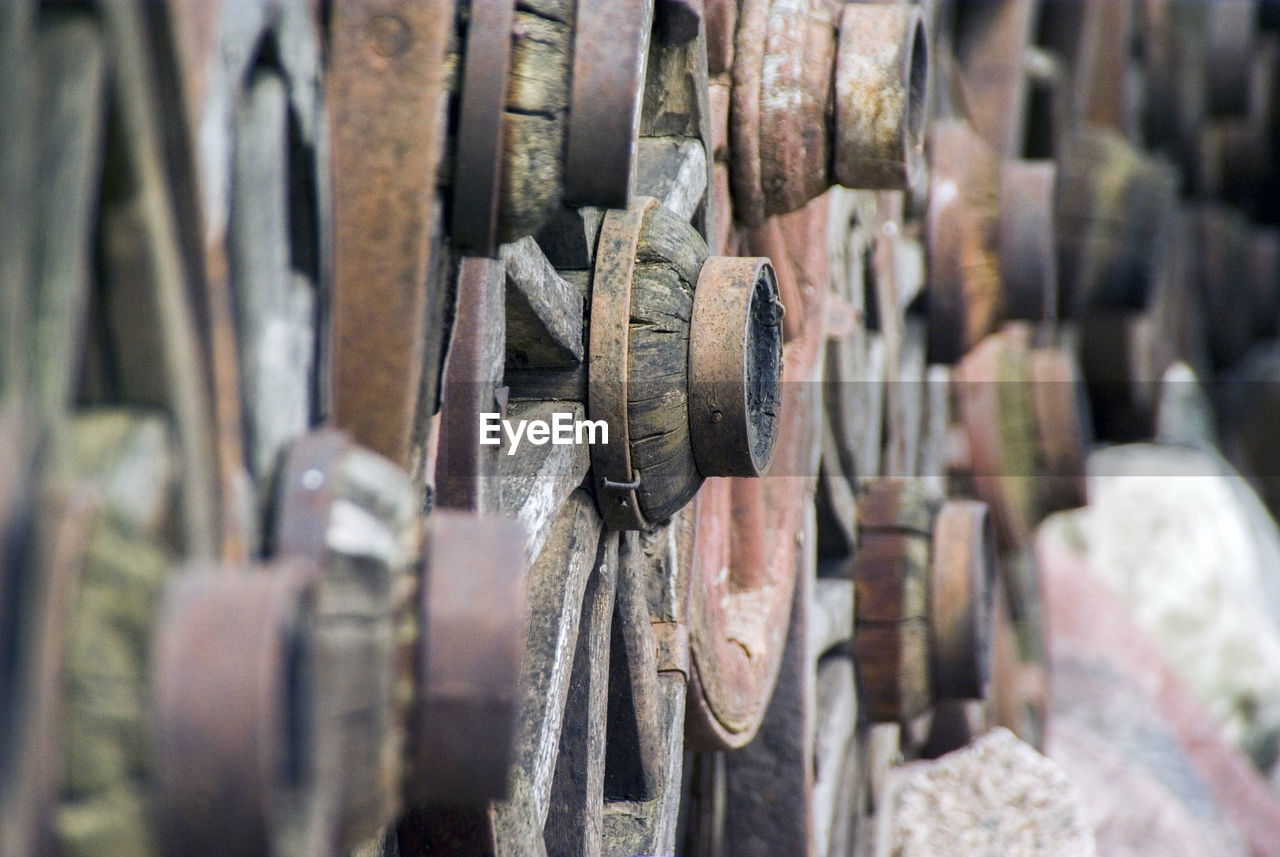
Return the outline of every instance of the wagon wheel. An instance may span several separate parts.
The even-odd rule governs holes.
[[[768,215],[791,211],[838,180],[858,187],[899,187],[916,171],[923,120],[912,108],[925,95],[917,85],[927,63],[915,10],[852,5],[835,8],[816,3],[752,2],[739,7],[729,87],[734,113],[728,133],[734,144],[727,165],[737,219],[756,226],[728,234],[756,252],[767,252],[777,267],[786,306],[788,409],[778,454],[787,467],[774,467],[754,519],[745,503],[734,511],[744,519],[735,536],[743,542],[764,538],[766,573],[796,579],[786,642],[771,653],[782,658],[774,691],[754,741],[731,753],[699,757],[689,835],[690,853],[825,853],[838,826],[841,849],[864,760],[849,757],[854,740],[850,715],[855,693],[851,658],[842,659],[849,682],[839,685],[841,635],[839,619],[814,651],[813,629],[830,624],[825,603],[852,605],[850,581],[821,581],[823,602],[815,601],[815,551],[851,552],[857,538],[854,475],[860,467],[875,473],[880,469],[882,390],[861,381],[884,371],[884,343],[868,335],[862,279],[875,226],[850,226],[857,221],[879,223],[881,198],[836,193],[797,212],[767,219]],[[884,136],[874,156],[857,144],[872,145],[856,127],[868,104],[878,104],[902,123]],[[834,175],[815,146],[796,147],[796,136],[825,124],[832,135]],[[831,730],[819,751],[813,730],[815,688],[819,669],[824,670],[822,706]],[[832,339],[824,402],[817,399],[827,335]],[[755,98],[757,63],[778,77]],[[816,752],[828,756],[820,783],[814,780]],[[786,91],[797,109],[783,108],[774,91]],[[819,509],[829,527],[815,528],[815,490]],[[879,99],[892,91],[900,114]],[[834,116],[821,110],[834,93]],[[830,234],[831,250],[813,237]],[[756,519],[777,524],[765,530],[752,522]],[[816,484],[820,456],[828,456]],[[839,267],[828,273],[829,253]],[[828,276],[838,291],[828,295]],[[888,305],[899,311],[896,294]],[[799,391],[816,391],[810,400]]]
[[[204,294],[202,339],[211,359],[218,464],[225,505],[221,524],[222,554],[231,564],[263,555],[264,523],[284,447],[323,419],[328,407],[325,367],[328,350],[325,332],[329,293],[328,165],[320,84],[319,23],[310,4],[288,0],[197,4],[176,0],[162,8],[164,28],[174,42],[175,97],[185,108],[173,133],[188,145],[180,160],[183,184],[199,195],[200,209],[185,227]]]
[[[549,87],[568,150],[556,193],[572,201],[616,205],[616,210],[553,208],[549,224],[519,241],[512,213],[497,205],[490,238],[504,241],[493,258],[463,257],[457,267],[457,304],[442,370],[442,402],[426,467],[435,503],[508,513],[524,525],[531,564],[523,694],[508,799],[482,808],[429,809],[412,813],[399,829],[401,854],[443,847],[459,853],[669,853],[674,850],[681,791],[689,649],[688,598],[692,519],[682,508],[707,473],[756,472],[767,459],[773,392],[761,387],[762,401],[736,402],[720,361],[689,344],[715,337],[723,346],[738,339],[746,350],[727,364],[742,379],[744,360],[762,361],[751,377],[776,374],[780,336],[773,270],[762,260],[709,259],[705,239],[714,223],[703,46],[673,3],[652,14],[616,3],[576,8],[541,4],[536,22],[518,18],[516,33],[549,26],[577,40],[567,81],[525,80],[531,59],[517,34],[509,100],[537,95],[529,86]],[[508,421],[550,419],[557,413],[608,421],[611,445],[479,444],[479,413],[502,413]],[[575,137],[593,117],[627,119],[607,136],[590,139],[606,159],[635,157],[630,207],[625,180],[618,192],[615,165],[591,169]],[[461,246],[484,251],[485,239],[457,231],[478,203],[454,194],[451,211],[453,239]],[[467,99],[473,33],[465,33],[460,110],[479,112]],[[620,44],[624,79],[584,86],[580,65],[618,74]],[[518,165],[507,160],[497,192],[500,198]],[[691,438],[689,423],[706,420],[705,438]],[[452,175],[470,169],[457,155]],[[472,26],[488,13],[475,4]],[[456,131],[469,133],[464,115]]]
[[[42,190],[26,240],[14,238],[5,262],[18,265],[18,285],[29,286],[30,306],[19,308],[21,324],[33,332],[27,357],[7,379],[6,401],[30,427],[10,434],[31,484],[23,548],[5,557],[3,658],[17,669],[0,676],[5,695],[5,792],[0,798],[5,854],[35,853],[53,846],[105,854],[128,842],[150,848],[150,785],[146,757],[148,644],[154,607],[176,553],[210,556],[216,551],[217,487],[213,468],[207,369],[196,333],[197,295],[184,252],[182,227],[193,213],[166,183],[172,163],[162,128],[148,26],[137,8],[124,4],[52,9],[17,3],[5,12],[4,37],[22,45],[21,86],[48,105],[39,123],[19,124],[19,135],[37,126],[48,145],[26,165]],[[6,159],[21,157],[20,146],[6,152]]]

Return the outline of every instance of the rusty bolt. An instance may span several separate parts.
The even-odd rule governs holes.
[[[179,576],[167,589],[155,645],[155,758],[161,828],[168,854],[252,855],[270,853],[294,823],[307,830],[307,810],[315,811],[307,753],[311,686],[305,669],[316,568],[308,562],[289,559],[264,572],[232,573],[227,570],[196,569]]]
[[[848,187],[875,189],[903,189],[912,185],[922,172],[924,131],[927,106],[928,50],[922,15],[919,6],[852,3],[842,7],[835,70],[834,170],[836,182]]]
[[[941,700],[985,698],[991,672],[991,629],[996,565],[994,536],[987,505],[973,501],[951,501],[938,506],[915,480],[880,479],[871,481],[859,506],[860,544],[852,566],[855,589],[854,652],[870,719],[875,722],[907,722]]]
[[[689,360],[689,417],[694,460],[704,476],[758,476],[766,469],[772,454],[780,392],[782,356],[781,307],[776,275],[768,258],[711,257],[704,264],[698,277],[691,322]]]

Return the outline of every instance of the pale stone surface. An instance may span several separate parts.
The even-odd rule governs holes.
[[[1048,755],[1063,766],[1084,797],[1087,816],[1094,828],[1098,852],[1106,857],[1246,857],[1280,857],[1280,800],[1245,755],[1222,739],[1217,722],[1160,653],[1153,639],[1133,622],[1131,610],[1094,572],[1069,514],[1051,517],[1037,532],[1036,551],[1043,578],[1052,680]]]
[[[995,729],[968,747],[931,762],[910,763],[893,772],[887,818],[877,852],[880,857],[1069,857],[1095,857],[1095,844],[1079,794],[1061,767],[1003,729]]]
[[[1216,450],[1218,445],[1212,408],[1199,380],[1192,369],[1184,363],[1179,362],[1170,366],[1163,375],[1156,421],[1157,441],[1162,444],[1209,450]]]
[[[1266,768],[1274,761],[1280,730],[1280,637],[1270,583],[1280,579],[1280,536],[1244,480],[1214,453],[1174,447],[1131,445],[1096,452],[1089,462],[1089,505],[1062,522],[1072,532],[1066,536],[1082,546],[1096,575],[1115,590],[1132,611],[1137,625],[1151,635],[1164,655],[1222,726],[1224,736]]]

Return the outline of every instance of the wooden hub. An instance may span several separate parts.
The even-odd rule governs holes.
[[[986,698],[992,668],[992,646],[988,633],[992,623],[996,559],[994,534],[986,504],[973,501],[950,501],[939,506],[911,480],[878,479],[871,482],[860,506],[861,542],[852,565],[855,590],[854,651],[871,718],[875,722],[908,722],[937,703],[947,700]]]
[[[588,417],[609,424],[609,442],[591,446],[597,501],[606,522],[619,529],[646,529],[671,517],[692,498],[706,476],[759,476],[771,458],[781,394],[782,345],[781,312],[776,275],[768,258],[708,257],[704,241],[688,223],[644,197],[626,210],[605,215],[592,280],[588,385]]]

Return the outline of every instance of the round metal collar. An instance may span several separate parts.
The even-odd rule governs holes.
[[[590,350],[588,373],[588,415],[591,420],[604,420],[609,427],[609,442],[590,446],[597,504],[607,524],[618,529],[646,529],[650,526],[640,510],[637,491],[640,485],[639,475],[633,472],[630,451],[628,409],[628,367],[631,288],[640,234],[646,213],[658,207],[657,200],[639,196],[628,209],[608,211],[601,226],[591,291]]]

